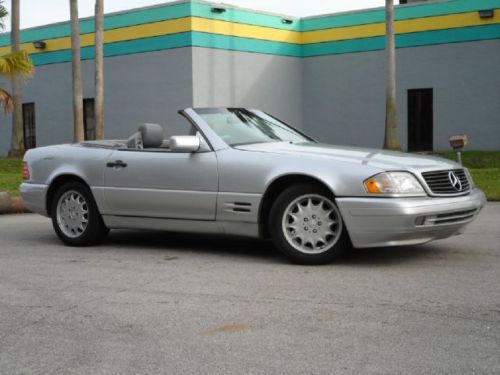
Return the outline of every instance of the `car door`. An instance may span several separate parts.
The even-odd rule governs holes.
[[[129,150],[114,150],[107,159],[104,175],[104,192],[107,214],[122,216],[148,217],[181,219],[215,220],[216,204],[218,185],[217,160],[214,151],[191,153],[165,151]]]

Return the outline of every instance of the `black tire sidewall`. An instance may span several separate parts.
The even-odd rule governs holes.
[[[54,229],[59,238],[67,245],[72,246],[90,246],[95,244],[104,238],[108,231],[104,224],[92,194],[89,188],[82,184],[77,182],[68,182],[57,189],[51,203],[51,216]],[[83,234],[78,237],[74,238],[69,237],[64,234],[59,227],[57,220],[57,206],[62,195],[69,191],[75,191],[82,195],[87,202],[88,210],[88,224]]]
[[[269,223],[269,230],[273,241],[276,247],[291,259],[294,263],[310,265],[324,264],[329,263],[341,256],[350,246],[350,242],[345,225],[341,216],[342,224],[342,232],[340,237],[335,244],[328,250],[319,254],[307,254],[301,252],[288,243],[282,229],[282,219],[285,210],[292,201],[301,196],[309,194],[317,194],[329,199],[335,205],[335,200],[331,192],[320,186],[309,184],[297,184],[291,186],[285,190],[278,196],[273,205],[270,212]]]

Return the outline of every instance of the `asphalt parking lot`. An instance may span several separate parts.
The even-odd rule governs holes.
[[[442,373],[465,374],[500,373],[500,204],[489,204],[478,219],[464,235],[421,246],[354,251],[337,264],[315,267],[289,265],[267,242],[221,237],[115,230],[102,246],[91,248],[71,248],[63,246],[54,235],[49,220],[35,215],[0,215],[0,374],[210,374],[277,373],[281,374],[378,373]]]

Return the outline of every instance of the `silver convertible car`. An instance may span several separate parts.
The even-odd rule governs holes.
[[[164,129],[158,124],[144,124],[126,140],[110,140],[44,147],[27,151],[24,160],[24,181],[20,189],[27,209],[51,217],[55,231],[63,242],[71,246],[86,246],[96,244],[106,236],[110,229],[127,228],[209,233],[221,233],[273,239],[274,245],[295,262],[305,264],[329,263],[351,246],[361,248],[420,244],[460,233],[477,215],[485,203],[485,195],[476,188],[467,170],[457,163],[440,158],[377,150],[322,144],[274,117],[259,110],[239,108],[189,108],[178,112],[187,120],[186,134],[164,138]]]

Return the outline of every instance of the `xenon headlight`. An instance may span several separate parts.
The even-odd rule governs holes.
[[[411,173],[405,172],[384,172],[371,177],[363,182],[366,191],[371,194],[384,196],[425,196],[426,194],[422,186],[416,178]]]

